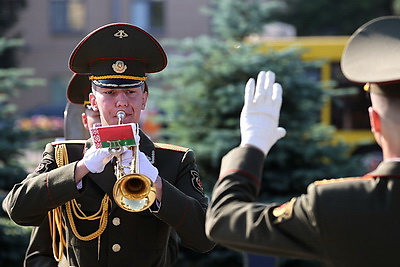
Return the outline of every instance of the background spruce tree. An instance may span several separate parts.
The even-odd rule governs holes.
[[[4,36],[4,35],[9,28],[10,28],[15,24],[19,17],[18,18],[18,14],[26,5],[26,0],[0,0],[0,36]]]
[[[260,32],[263,25],[269,21],[269,17],[279,6],[273,3],[266,3],[254,1],[245,2],[237,0],[212,0],[212,9],[207,12],[211,15],[213,33],[213,37],[202,37],[176,42],[172,41],[168,42],[178,53],[170,58],[170,66],[161,74],[163,87],[168,87],[167,91],[152,90],[152,99],[161,106],[164,113],[162,121],[166,126],[162,137],[169,142],[193,148],[196,153],[197,161],[201,171],[201,177],[208,195],[211,191],[219,172],[221,158],[228,151],[240,143],[239,118],[242,107],[245,83],[251,77],[255,77],[261,69],[275,71],[277,80],[283,87],[283,102],[279,124],[287,129],[287,136],[276,144],[269,154],[265,164],[265,170],[259,201],[284,201],[295,195],[303,193],[308,184],[317,179],[357,175],[362,174],[364,170],[360,169],[355,158],[349,158],[348,147],[345,143],[332,143],[334,128],[319,124],[320,110],[327,96],[322,84],[316,81],[308,75],[308,69],[319,67],[322,62],[302,62],[301,57],[302,51],[293,49],[279,51],[261,52],[256,45],[247,42],[245,37]],[[227,256],[227,251],[218,247],[207,255],[200,255],[192,262],[197,262],[200,258],[210,266],[219,262],[214,260],[222,256],[224,264],[236,264],[241,255],[233,253]],[[179,266],[207,266],[194,264],[188,265],[194,253],[183,250],[186,255],[182,256]],[[282,265],[299,264],[282,260]],[[307,262],[307,267],[315,263]],[[333,81],[329,86],[335,86]]]
[[[10,98],[17,96],[21,90],[25,90],[34,85],[43,85],[43,80],[28,77],[33,74],[33,70],[10,67],[4,67],[4,64],[0,69],[0,201],[2,202],[5,196],[11,189],[14,184],[22,180],[27,174],[24,166],[19,162],[18,158],[22,155],[22,150],[27,148],[29,137],[29,132],[22,130],[17,126],[16,122],[18,118],[16,114],[18,108],[9,102]],[[0,252],[0,266],[22,266],[22,262],[29,239],[30,227],[22,227],[17,225],[9,219],[5,213],[1,208],[0,217],[0,247],[2,248]],[[12,39],[0,38],[0,55],[5,52],[22,45],[24,41],[17,39]]]
[[[5,196],[13,185],[25,177],[26,173],[24,166],[18,162],[18,158],[27,144],[29,133],[19,129],[16,125],[17,115],[17,107],[9,102],[10,99],[18,95],[20,91],[35,85],[43,84],[44,81],[29,77],[34,73],[29,69],[21,69],[16,67],[17,63],[13,54],[19,46],[23,45],[23,40],[14,38],[5,38],[5,33],[17,20],[17,14],[25,5],[25,0],[0,0],[0,201],[2,202]],[[30,228],[26,227],[20,227],[11,221],[2,209],[0,209],[0,266],[22,266],[25,251],[29,240]]]

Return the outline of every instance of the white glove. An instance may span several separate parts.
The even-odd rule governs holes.
[[[139,173],[145,175],[150,178],[154,183],[158,175],[158,169],[152,165],[144,153],[139,151]],[[123,153],[122,156],[122,165],[125,167],[130,166],[133,158],[133,154],[132,150],[128,150]],[[124,168],[125,174],[131,173],[130,172],[130,168]]]
[[[240,118],[241,140],[241,146],[246,145],[251,145],[261,149],[264,153],[266,155],[274,144],[281,138],[285,136],[286,132],[284,128],[278,126],[280,111],[282,100],[282,88],[280,84],[275,82],[275,73],[268,71],[269,72],[262,71],[258,74],[256,86],[255,81],[252,77],[247,83],[245,89],[244,104]]]
[[[124,166],[124,172],[125,174],[129,174],[131,171],[130,167],[132,162],[133,156],[133,151],[127,148],[128,147],[123,147],[124,149],[124,151],[122,155],[122,166]]]
[[[96,149],[94,145],[88,149],[84,155],[83,160],[83,162],[87,169],[92,173],[101,173],[104,169],[105,165],[111,160],[112,156],[107,148]]]
[[[153,182],[155,182],[158,176],[158,169],[154,166],[151,163],[143,152],[139,152],[139,168],[140,173],[145,175],[150,178]]]

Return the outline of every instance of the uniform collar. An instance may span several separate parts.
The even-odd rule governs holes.
[[[375,170],[365,175],[365,177],[370,178],[381,177],[396,178],[400,178],[400,161],[382,161]]]

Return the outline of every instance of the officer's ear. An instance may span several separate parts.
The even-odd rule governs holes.
[[[368,110],[370,120],[371,130],[374,133],[380,133],[381,131],[381,123],[379,114],[374,109],[373,107],[369,107]]]
[[[144,110],[145,110],[148,98],[148,90],[147,83],[144,83],[143,87],[142,85],[142,93],[143,91],[142,98],[142,105],[141,109]]]
[[[94,93],[93,92],[89,94],[89,100],[91,104],[91,107],[93,111],[98,111],[98,108],[96,98]]]
[[[81,115],[83,126],[87,129],[89,129],[88,123],[87,116],[85,112],[84,111]]]

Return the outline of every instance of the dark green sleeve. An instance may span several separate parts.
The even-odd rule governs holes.
[[[232,249],[259,254],[317,259],[321,258],[322,248],[314,213],[314,203],[315,197],[310,189],[310,194],[295,198],[281,206],[257,202],[257,197],[260,186],[262,166],[264,161],[264,156],[257,148],[241,147],[233,150],[224,157],[221,169],[221,176],[214,188],[206,219],[206,233],[215,242]]]
[[[28,175],[24,180],[19,183],[15,184],[4,200],[4,206],[11,219],[18,224],[22,225],[39,226],[46,216],[48,211],[57,207],[72,199],[77,198],[80,194],[75,184],[74,174],[76,162],[71,163],[61,167],[57,168],[54,155],[54,148],[52,144],[48,144],[43,154],[42,160],[34,172]]]

